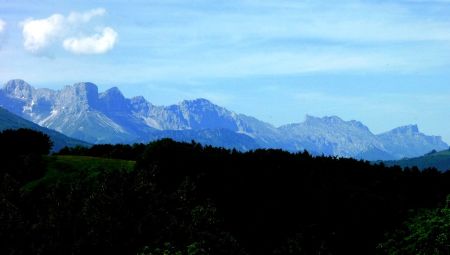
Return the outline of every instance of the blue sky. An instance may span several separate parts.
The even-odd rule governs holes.
[[[303,121],[305,114],[318,116],[337,115],[346,120],[354,119],[362,121],[376,134],[401,125],[418,124],[423,132],[442,136],[450,143],[450,0],[361,1],[237,0],[216,1],[208,0],[188,1],[184,0],[100,1],[0,0],[0,83],[15,78],[22,78],[34,86],[58,89],[79,81],[90,81],[98,84],[101,90],[117,85],[127,97],[142,95],[155,104],[165,105],[188,99],[203,97],[237,112],[248,114],[276,125]]]

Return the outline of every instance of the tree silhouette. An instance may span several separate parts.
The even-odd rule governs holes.
[[[43,175],[45,171],[42,160],[42,155],[47,155],[50,151],[52,144],[51,140],[46,134],[28,129],[20,129],[16,130],[5,130],[0,133],[0,159],[1,163],[0,170],[0,175],[8,174],[14,177],[20,183],[35,179]]]
[[[44,134],[44,133],[28,129],[19,129],[15,130],[5,130],[0,133],[0,153],[3,155],[15,155],[38,154],[45,155],[49,154],[53,144],[48,135]]]

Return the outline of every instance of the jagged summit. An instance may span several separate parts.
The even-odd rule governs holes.
[[[319,125],[317,124],[324,125],[336,125],[351,124],[354,122],[352,121],[345,121],[339,117],[337,116],[329,116],[317,117],[309,115],[306,115],[305,122],[304,120],[303,124],[308,125]]]
[[[77,88],[84,89],[93,89],[98,91],[98,89],[97,85],[91,82],[79,82],[72,85],[72,86]]]
[[[72,86],[80,95],[84,95],[84,94],[89,98],[95,99],[98,98],[99,93],[98,91],[98,87],[94,83],[88,82],[80,82],[82,83],[77,83]]]
[[[142,96],[138,96],[131,98],[129,101],[131,105],[132,111],[133,111],[138,114],[145,116],[150,110],[153,106],[150,102],[149,102]]]
[[[358,121],[354,120],[346,121],[339,117],[334,115],[332,116],[317,117],[309,115],[306,115],[305,120],[302,124],[305,125],[332,125],[330,126],[341,125],[352,126],[358,129],[365,130],[365,131],[370,132],[369,128],[362,123]]]
[[[185,100],[178,104],[169,108],[172,113],[176,114],[182,123],[185,123],[187,129],[208,129],[223,128],[228,129],[233,131],[237,131],[238,127],[236,123],[236,120],[232,112],[224,108],[214,104],[208,100],[203,98],[191,100]]]
[[[137,103],[150,103],[142,96],[136,96],[132,98],[131,97],[131,101]]]
[[[218,110],[216,109],[223,108],[219,106],[206,99],[202,98],[197,98],[199,99],[188,100],[184,100],[179,103],[178,106],[185,109],[204,109],[202,110],[210,109],[210,110],[214,109]]]
[[[8,88],[23,87],[27,87],[31,88],[31,85],[30,85],[25,81],[21,79],[14,79],[9,81],[4,84],[4,88]]]
[[[412,124],[414,125],[407,125],[396,128],[390,131],[390,132],[404,134],[409,134],[420,133],[419,129],[417,124]]]
[[[215,105],[212,102],[204,98],[198,98],[196,99],[188,100],[184,100],[179,104],[187,104],[204,105]]]
[[[73,111],[80,111],[87,110],[92,108],[96,108],[98,104],[98,88],[95,84],[87,82],[84,82],[66,86],[63,90],[57,92],[55,110],[65,110],[70,109]]]
[[[105,97],[107,96],[113,98],[125,98],[121,91],[120,91],[118,87],[113,87],[100,94],[101,97]]]
[[[340,117],[336,116],[330,116],[318,117],[310,115],[306,115],[305,120],[305,122],[318,122],[316,121],[325,122],[343,122],[343,121]]]
[[[129,107],[129,105],[128,101],[117,87],[113,87],[99,94],[100,107],[102,107],[104,111],[115,112],[120,112],[127,111]]]
[[[3,89],[7,95],[13,96],[15,97],[24,99],[25,98],[30,98],[32,94],[32,90],[33,90],[32,86],[23,80],[19,79],[15,79],[7,82],[3,87]]]

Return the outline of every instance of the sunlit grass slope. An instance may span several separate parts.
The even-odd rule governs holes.
[[[118,171],[122,170],[129,171],[133,170],[136,162],[127,160],[113,159],[93,157],[83,156],[67,156],[56,155],[52,156],[47,156],[44,158],[47,168],[46,174],[40,179],[31,182],[24,186],[24,190],[30,190],[42,184],[45,185],[50,185],[58,182],[62,183],[69,182],[71,178],[80,174],[93,177],[101,171]]]

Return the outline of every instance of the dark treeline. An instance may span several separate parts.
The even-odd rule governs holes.
[[[0,177],[4,177],[6,175],[10,176],[19,183],[23,184],[31,180],[36,179],[43,175],[45,171],[43,163],[41,159],[41,155],[49,153],[53,145],[49,137],[45,134],[27,129],[19,129],[17,130],[5,130],[0,133]]]
[[[421,172],[416,169],[403,170],[397,167],[387,167],[357,160],[327,157],[313,157],[306,152],[294,154],[278,150],[257,150],[244,153],[190,143],[180,143],[165,139],[145,145],[133,171],[110,171],[101,168],[98,175],[89,175],[81,171],[67,178],[40,185],[31,190],[20,189],[24,185],[2,170],[0,208],[2,254],[144,254],[148,255],[203,254],[364,254],[387,253],[383,246],[395,247],[397,235],[386,235],[392,239],[386,241],[385,234],[400,228],[413,209],[443,207],[450,190],[450,174],[430,169]],[[102,156],[130,159],[134,157],[107,154]],[[81,155],[94,155],[84,151]]]
[[[55,154],[58,155],[70,155],[87,156],[96,157],[111,158],[129,160],[136,160],[141,158],[145,150],[146,146],[145,144],[135,144],[131,145],[125,144],[117,144],[113,145],[109,144],[100,144],[87,147],[78,146],[74,147],[65,147]]]

